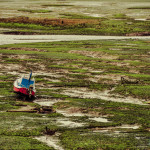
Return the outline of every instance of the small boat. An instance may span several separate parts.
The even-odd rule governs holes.
[[[33,79],[31,79],[32,75],[32,71],[29,76],[27,76],[23,75],[23,76],[19,78],[14,81],[14,86],[13,88],[14,92],[19,93],[17,94],[22,94],[29,97],[30,98],[34,97],[35,95],[35,91],[36,93],[35,88],[35,81],[34,77]]]

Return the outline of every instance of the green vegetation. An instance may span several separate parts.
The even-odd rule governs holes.
[[[54,150],[54,149],[47,146],[48,145],[43,144],[35,139],[23,137],[17,136],[0,136],[0,143],[1,149],[11,149],[13,150],[18,149],[22,149],[26,150],[31,149],[42,150],[40,149],[47,150]]]
[[[150,85],[127,85],[123,86],[118,86],[115,90],[114,92],[125,95],[131,95],[135,97],[143,98],[148,100],[150,97],[150,91],[149,93],[150,89]]]
[[[107,150],[108,149],[120,150],[121,148],[122,150],[129,149],[141,149],[142,145],[145,145],[145,141],[144,141],[141,139],[140,141],[136,139],[136,136],[132,134],[127,134],[123,135],[122,133],[122,137],[121,137],[117,135],[113,136],[114,135],[109,136],[102,133],[96,133],[91,135],[91,133],[84,133],[84,131],[80,130],[82,131],[68,131],[63,133],[60,138],[62,139],[62,142],[65,146],[66,150],[72,149],[76,150],[81,149],[92,150],[90,149],[96,150],[100,148],[101,149]],[[150,141],[147,139],[146,143],[148,143]]]
[[[2,23],[1,21],[0,26],[0,27],[13,28],[19,28],[28,29],[41,30],[46,30],[50,29],[50,28],[39,25],[34,24],[30,24],[16,23]]]
[[[116,19],[128,19],[128,17],[124,14],[115,14],[114,17]]]

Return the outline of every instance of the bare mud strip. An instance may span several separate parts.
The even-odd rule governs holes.
[[[18,64],[7,64],[0,66],[0,68],[3,72],[7,72],[8,74],[8,72],[13,75],[14,72],[16,71],[16,72],[20,70],[24,71],[25,69],[22,65]],[[19,72],[18,74],[20,74]]]
[[[71,121],[67,118],[63,118],[61,119],[57,119],[56,122],[58,126],[61,126],[71,128],[82,127],[86,125],[85,123],[82,123]]]
[[[108,119],[100,117],[96,117],[92,118],[90,118],[88,119],[92,120],[99,122],[103,122],[105,123],[109,122]]]
[[[0,98],[2,98],[6,96],[0,95]]]
[[[80,110],[75,111],[77,112],[69,112],[71,111],[64,109],[66,110],[59,110],[57,109],[56,111],[61,114],[62,114],[66,117],[79,116],[84,116],[86,115],[78,111]]]
[[[7,74],[15,75],[19,75],[20,76],[26,74],[26,72],[24,68],[23,67],[23,66],[16,64],[6,64],[5,66],[0,64],[0,68],[4,70],[5,71],[7,71]],[[36,76],[42,75],[46,77],[50,77],[60,78],[66,76],[61,74],[50,72],[42,72],[38,71],[34,73],[33,74],[34,78]],[[54,81],[57,82],[58,82],[58,80]],[[45,78],[47,79],[49,78]]]
[[[94,132],[96,132],[100,133],[98,132],[102,133],[101,132],[103,133],[106,132],[104,133],[108,132],[112,132],[116,134],[119,134],[121,131],[121,129],[130,129],[135,130],[140,128],[140,126],[135,124],[136,125],[131,125],[125,124],[120,126],[114,127],[100,128],[96,128],[90,129]]]
[[[111,122],[107,120],[109,119],[105,118],[103,117],[105,116],[101,116],[100,118],[99,114],[93,113],[93,114],[89,112],[90,113],[85,113],[81,112],[79,108],[78,109],[76,108],[68,108],[70,109],[67,109],[63,110],[65,109],[61,110],[56,110],[57,112],[62,114],[66,117],[70,117],[74,116],[79,117],[84,116],[88,116],[89,118],[87,119],[92,120],[93,120],[97,122],[106,122],[104,123],[109,122]],[[76,111],[71,111],[74,110]]]
[[[61,100],[53,99],[54,100],[50,99],[37,99],[33,101],[35,102],[33,103],[36,103],[42,106],[53,106],[53,104],[54,104],[60,101]]]
[[[46,136],[42,136],[36,137],[34,138],[42,142],[47,144],[48,146],[53,147],[57,150],[64,150],[59,144],[59,140],[57,136],[52,136],[44,135]]]
[[[46,42],[63,41],[68,41],[85,40],[116,40],[131,39],[148,40],[150,39],[150,36],[95,36],[79,35],[8,35],[0,34],[0,45],[9,44],[21,43],[25,43],[42,42]]]
[[[126,97],[116,94],[114,95],[109,93],[111,92],[110,90],[100,91],[90,90],[86,88],[66,88],[64,89],[63,90],[62,94],[67,95],[72,97],[87,98],[96,99],[100,99],[108,101],[120,102],[129,103],[137,104],[141,105],[145,105],[142,101],[136,98],[134,98],[130,96]]]

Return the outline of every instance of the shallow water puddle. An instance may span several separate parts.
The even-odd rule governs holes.
[[[57,150],[64,150],[59,144],[59,139],[55,136],[56,137],[52,136],[44,135],[46,136],[42,136],[36,137],[33,139],[37,139],[37,140],[47,144],[47,145],[56,149]]]

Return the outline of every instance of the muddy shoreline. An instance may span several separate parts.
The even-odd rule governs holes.
[[[80,35],[10,35],[0,34],[0,45],[9,44],[21,43],[25,43],[42,42],[46,42],[63,41],[70,41],[87,40],[122,40],[126,39],[126,40],[130,39],[145,40],[150,40],[150,36],[96,36]]]

